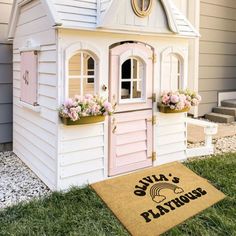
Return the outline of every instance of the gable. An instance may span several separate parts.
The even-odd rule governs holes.
[[[154,0],[152,6],[151,12],[148,16],[144,17],[140,17],[135,14],[131,5],[131,1],[123,0],[114,0],[106,12],[101,15],[97,26],[100,28],[113,29],[129,31],[137,32],[158,33],[171,33],[168,26],[168,21],[165,12],[164,8],[159,0]]]
[[[106,31],[109,30],[127,33],[142,33],[161,34],[178,35],[188,37],[196,37],[200,35],[198,33],[186,18],[175,6],[171,0],[153,0],[153,6],[150,15],[146,17],[138,17],[134,12],[131,5],[131,0],[86,0],[88,1],[80,0],[40,0],[43,6],[45,11],[50,19],[51,26],[65,28]],[[15,0],[13,7],[9,31],[9,38],[13,37],[20,9],[22,5],[32,1],[33,0]]]
[[[57,13],[54,9],[54,7],[51,1],[45,0],[15,0],[13,3],[10,19],[8,30],[8,39],[10,39],[14,38],[15,32],[17,28],[17,26],[27,23],[29,24],[32,19],[37,18],[40,20],[44,19],[46,27],[53,27],[51,26],[61,25],[61,23],[58,17],[57,18]],[[36,24],[32,26],[32,30],[37,30],[38,26]],[[43,24],[40,23],[39,26],[41,27]],[[27,31],[31,31],[30,27]]]
[[[143,18],[138,17],[134,12],[131,5],[130,1],[124,0],[114,0],[110,1],[110,5],[107,6],[107,10],[103,12],[98,20],[98,27],[102,28],[119,29],[141,32],[154,33],[162,34],[165,33],[173,34],[188,37],[197,37],[200,35],[187,19],[184,15],[174,4],[172,0],[153,0],[153,4],[152,9],[150,15]]]

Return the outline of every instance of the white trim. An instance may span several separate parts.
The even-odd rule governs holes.
[[[92,28],[80,27],[76,27],[65,24],[63,24],[63,27],[57,26],[55,26],[55,29],[65,29],[78,30],[92,32],[99,32],[112,33],[116,33],[134,35],[139,35],[139,37],[141,32],[141,35],[150,36],[160,37],[171,38],[177,38],[192,39],[197,37],[193,35],[184,35],[174,34],[170,32],[169,33],[163,32],[155,32],[154,28],[153,31],[147,32],[143,30],[135,31],[131,31],[130,28],[126,27],[128,28],[117,29],[105,28]]]
[[[215,123],[210,122],[196,119],[188,118],[186,118],[187,125],[188,124],[190,124],[202,127],[204,127],[205,139],[205,144],[203,147],[191,148],[186,150],[186,154],[188,158],[199,156],[208,155],[214,154],[214,146],[212,143],[212,136],[218,133],[218,125]]]
[[[64,51],[64,69],[65,67],[64,74],[64,91],[61,93],[65,95],[61,98],[65,100],[68,96],[69,80],[69,62],[70,58],[77,54],[79,52],[86,52],[94,59],[95,63],[95,76],[94,74],[95,82],[95,89],[94,87],[95,93],[99,93],[100,81],[100,62],[101,54],[99,50],[94,46],[85,42],[80,41],[75,43],[74,43],[67,47]]]
[[[52,26],[62,26],[62,21],[59,16],[55,8],[54,3],[50,0],[41,0],[42,5],[45,7],[46,12],[50,19],[52,24]]]
[[[173,15],[172,12],[172,8],[170,3],[169,0],[161,0],[161,2],[164,8],[166,15],[169,27],[172,32],[177,34],[181,33],[179,31]]]
[[[20,8],[24,5],[34,0],[16,0],[14,1],[13,2],[12,11],[9,19],[10,19],[9,23],[8,32],[8,39],[10,40],[14,38],[15,31],[17,24],[18,19],[20,14]],[[40,0],[40,1],[44,8],[47,14],[48,17],[49,15],[49,19],[51,22],[52,26],[61,26],[62,24],[62,22],[58,15],[56,9],[55,11],[54,4],[50,1],[52,0]]]
[[[26,103],[20,100],[18,102],[19,106],[23,107],[38,113],[42,110],[41,109],[40,105],[33,106],[33,105]]]
[[[9,40],[12,40],[14,37],[14,32],[16,28],[17,22],[19,15],[19,8],[17,7],[17,3],[18,2],[14,1],[13,2],[10,18],[9,17],[8,31],[7,35]]]
[[[19,51],[22,52],[37,51],[41,51],[41,47],[39,46],[34,46],[32,47],[27,47],[19,48]]]
[[[146,66],[147,68],[149,58],[148,58],[147,54],[143,53],[141,50],[137,49],[130,49],[128,50],[127,50],[119,56],[119,80],[118,97],[119,95],[118,103],[121,104],[141,103],[145,103],[147,100],[147,88],[146,84],[147,78],[147,71]],[[142,87],[143,85],[142,93],[143,93],[141,98],[134,98],[136,99],[131,98],[127,99],[121,99],[121,87],[122,77],[121,79],[122,71],[122,66],[125,61],[133,58],[139,59],[143,64],[144,66],[144,77],[142,81]],[[132,96],[132,86],[133,76],[131,73],[131,78],[130,83],[131,81],[131,87],[130,96]]]
[[[218,106],[221,106],[221,102],[225,100],[236,99],[236,91],[226,91],[224,92],[219,92],[218,95]]]
[[[169,35],[176,35],[181,36],[187,38],[193,38],[198,37],[200,36],[198,32],[187,19],[178,9],[171,0],[160,0],[167,18],[167,21],[170,32]],[[114,18],[118,13],[121,4],[126,4],[128,0],[112,0],[114,1],[110,1],[110,3],[107,8],[103,13],[98,15],[97,20],[97,29],[114,29],[114,26],[112,24]],[[115,32],[122,31],[123,33],[126,31],[129,33],[134,33],[129,26],[125,26],[123,25],[117,28]],[[154,28],[153,29],[149,29],[149,31],[153,31],[154,36],[160,34],[156,32],[159,29]],[[186,31],[181,30],[183,23],[187,28],[188,26],[188,30]],[[145,28],[139,28],[138,32],[145,32]],[[166,33],[162,33],[163,35],[167,35]],[[180,18],[181,22],[179,23]]]
[[[188,149],[186,151],[187,158],[190,158],[199,156],[212,155],[214,152],[214,147],[206,147],[205,146],[201,147]]]
[[[187,88],[188,76],[188,60],[187,49],[182,49],[175,47],[171,47],[173,46],[166,48],[161,54],[161,84],[163,84],[164,74],[164,58],[172,54],[176,56],[179,59],[180,63],[180,74],[179,76],[182,81],[181,83],[182,87],[181,89],[185,89]],[[162,88],[161,89],[162,91]]]

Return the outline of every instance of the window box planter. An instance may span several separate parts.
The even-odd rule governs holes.
[[[103,122],[105,120],[105,116],[101,115],[97,116],[89,116],[81,117],[79,120],[73,121],[69,118],[61,117],[63,124],[66,125],[70,126],[73,125],[80,125],[96,123]]]
[[[188,107],[187,107],[181,110],[172,109],[169,107],[162,104],[158,104],[157,106],[160,112],[165,113],[180,113],[187,112],[191,109]]]

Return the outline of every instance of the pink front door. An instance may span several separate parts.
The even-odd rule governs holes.
[[[153,67],[153,52],[150,47],[139,43],[125,43],[110,50],[110,83],[109,88],[110,100],[117,104],[116,107],[116,112],[113,117],[110,118],[109,127],[109,175],[111,176],[147,167],[152,165],[152,151],[153,147],[152,128],[152,119]]]

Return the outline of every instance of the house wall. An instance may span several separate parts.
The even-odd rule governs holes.
[[[186,113],[167,114],[163,113],[157,113],[158,126],[156,124],[155,138],[156,136],[156,147],[157,159],[154,165],[160,165],[169,162],[177,161],[186,159],[187,133],[186,122],[184,122],[186,117]]]
[[[187,17],[188,15],[188,7],[189,1],[193,1],[191,0],[172,0],[173,2],[183,14]]]
[[[56,31],[51,28],[50,19],[46,14],[44,8],[39,0],[35,0],[25,5],[21,8],[14,37],[13,50],[13,104],[14,109],[13,116],[13,150],[51,189],[55,189],[57,182],[57,129],[58,122],[57,101],[57,58]],[[38,69],[38,102],[40,106],[40,113],[25,107],[20,101],[20,50],[28,46],[40,46]]]
[[[71,185],[76,184],[80,185],[95,182],[107,178],[108,158],[108,121],[104,123],[89,125],[85,125],[70,127],[61,124],[58,128],[59,140],[58,148],[59,185],[62,189],[67,188]],[[158,59],[154,66],[154,91],[160,95],[160,88],[169,89],[170,81],[168,80],[161,82],[161,55],[163,51],[169,47],[173,47],[178,48],[184,52],[188,51],[188,41],[184,39],[144,36],[117,34],[101,32],[96,32],[65,30],[60,29],[59,32],[59,49],[58,54],[61,71],[59,75],[60,100],[61,104],[65,99],[64,94],[66,94],[66,82],[64,70],[65,66],[65,53],[67,49],[73,45],[82,45],[96,53],[99,59],[99,94],[108,98],[108,91],[105,92],[101,89],[103,84],[108,87],[109,81],[108,73],[109,69],[109,46],[115,43],[127,40],[144,42],[154,47]],[[154,165],[166,163],[175,160],[181,160],[186,158],[186,127],[184,114],[178,114],[171,116],[165,115],[158,113],[155,104],[154,112],[158,117],[156,126],[154,126],[154,149],[157,153],[157,160]]]
[[[199,37],[191,39],[189,39],[189,48],[188,69],[188,76],[187,87],[192,90],[198,92],[199,80]],[[173,2],[178,8],[187,18],[195,28],[198,32],[199,30],[200,18],[200,0],[172,0]],[[188,112],[194,115],[196,118],[198,115],[198,107],[194,107]]]
[[[12,0],[0,0],[0,145],[0,151],[6,149],[6,143],[12,142],[12,45],[7,40],[7,30],[12,3]]]
[[[92,28],[96,27],[97,19],[97,0],[81,1],[77,1],[69,0],[65,1],[57,0],[53,0],[55,8],[56,11],[63,23],[63,25],[68,25],[76,27],[85,27]]]
[[[199,60],[200,64],[199,69],[199,91],[203,98],[203,100],[199,107],[199,117],[211,111],[214,106],[217,106],[217,93],[221,91],[229,91],[236,90],[236,0],[200,0],[200,31],[201,35],[200,42],[200,56]]]

